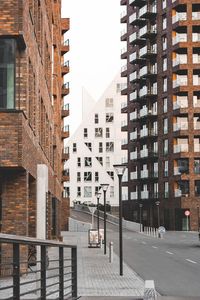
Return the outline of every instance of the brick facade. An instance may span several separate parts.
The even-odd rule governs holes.
[[[64,104],[66,91],[63,95],[62,88],[64,80],[61,70],[61,66],[64,62],[64,54],[69,51],[69,47],[62,49],[64,42],[64,35],[69,29],[69,19],[61,19],[61,0],[13,0],[9,1],[1,0],[0,5],[1,14],[0,19],[0,42],[7,39],[15,40],[15,61],[14,76],[15,80],[14,93],[14,108],[0,107],[0,162],[1,208],[2,212],[1,219],[1,232],[6,233],[30,236],[36,236],[36,196],[37,164],[44,164],[48,166],[49,186],[47,205],[47,232],[48,238],[60,238],[60,213],[58,208],[56,214],[56,235],[52,234],[52,201],[53,197],[59,204],[58,206],[61,210],[63,189],[62,178],[63,163],[62,159],[63,147],[62,130],[64,122],[62,115],[62,108]]]

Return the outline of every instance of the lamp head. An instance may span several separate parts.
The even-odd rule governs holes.
[[[103,191],[107,191],[109,184],[104,183],[106,184],[101,184],[101,187]]]
[[[157,201],[155,203],[158,207],[160,203],[160,201]]]
[[[113,165],[113,166],[115,170],[117,175],[119,176],[123,176],[124,173],[127,166],[124,164],[117,164]]]
[[[101,193],[100,192],[96,192],[95,195],[98,199],[99,198],[101,197]]]

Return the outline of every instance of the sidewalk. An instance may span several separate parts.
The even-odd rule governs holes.
[[[77,244],[78,270],[78,296],[102,296],[102,300],[104,296],[121,296],[117,299],[124,299],[121,297],[125,297],[124,300],[134,299],[140,299],[144,292],[144,283],[142,279],[130,268],[124,263],[124,275],[122,276],[119,275],[119,258],[114,253],[113,263],[109,263],[108,254],[106,255],[103,254],[103,249],[97,248],[88,248],[88,236],[87,232],[62,232],[63,240],[65,242],[68,244]],[[96,299],[90,297],[87,299]]]

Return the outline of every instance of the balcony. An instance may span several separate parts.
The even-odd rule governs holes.
[[[139,54],[139,51],[133,53],[129,56],[129,60],[131,64],[139,64],[143,62],[145,62],[145,58],[141,58]]]
[[[188,129],[188,122],[182,123],[184,122],[180,123],[174,123],[173,126],[173,131],[189,130]]]
[[[61,30],[62,34],[66,33],[70,28],[70,19],[68,18],[61,18]]]
[[[136,140],[137,138],[137,130],[136,130],[132,132],[130,132],[130,140]]]
[[[70,47],[69,43],[69,39],[65,40],[61,45],[61,55],[63,55],[67,53],[68,52],[69,52]]]
[[[122,11],[120,15],[121,23],[126,23],[127,21],[127,12],[125,9],[123,12]]]
[[[137,160],[137,151],[132,151],[134,152],[130,152],[130,160]]]
[[[61,114],[62,118],[70,116],[69,115],[69,104],[65,104],[62,108]]]
[[[134,101],[137,100],[138,96],[138,94],[136,90],[130,94],[130,101]]]
[[[139,72],[139,76],[142,77],[147,78],[152,77],[152,78],[156,77],[157,73],[157,67],[156,69],[155,65],[151,65],[150,67],[146,66],[142,67]]]
[[[126,150],[128,146],[128,139],[126,138],[127,139],[122,139],[121,143],[122,149],[125,149]]]
[[[150,58],[148,59],[156,57],[157,53],[157,45],[152,45],[154,46],[145,46],[139,50],[139,54],[140,58],[147,58],[145,59]]]
[[[129,37],[129,41],[130,45],[132,42],[135,46],[135,44],[138,45],[145,44],[146,42],[146,40],[140,37],[140,36],[139,32],[136,32],[132,33]]]
[[[141,191],[141,199],[149,199],[149,191]]]
[[[156,26],[147,26],[147,25],[143,27],[139,30],[139,34],[141,38],[143,38],[147,39],[148,37],[148,39],[155,38],[155,37],[157,33],[157,31]]]
[[[184,99],[186,100],[182,100],[174,102],[173,103],[173,110],[184,108],[188,108],[188,99]]]
[[[62,152],[62,161],[67,161],[69,158],[69,147],[65,147]]]
[[[121,129],[122,131],[126,131],[129,129],[127,127],[128,123],[127,125],[127,120],[123,120],[122,122],[121,120]]]
[[[200,152],[200,145],[198,144],[194,144],[194,152]]]
[[[155,97],[157,94],[157,89],[156,87],[152,87],[148,88],[147,86],[143,86],[142,89],[139,90],[139,97]]]
[[[126,102],[122,102],[121,105],[121,113],[127,113],[128,112],[127,101]]]
[[[148,128],[142,128],[140,131],[140,138],[147,137],[148,135]]]
[[[156,5],[147,5],[143,6],[143,7],[139,9],[139,17],[142,18],[148,19],[155,18],[157,14],[157,10]]]
[[[69,61],[66,61],[66,63],[65,61],[61,67],[62,76],[68,74],[69,72]]]
[[[121,68],[121,77],[127,77],[127,64],[123,66]]]
[[[187,34],[178,34],[180,35],[177,34],[176,36],[172,38],[172,45],[175,45],[182,42],[187,42]]]
[[[140,177],[141,179],[148,178],[149,174],[148,170],[141,170]]]
[[[123,47],[125,48],[121,49],[121,59],[126,59],[127,57],[127,47]]]
[[[129,81],[133,83],[135,83],[139,81],[140,79],[140,78],[137,72],[136,71],[132,73],[131,73],[129,77]]]
[[[141,26],[145,24],[146,22],[146,20],[142,18],[141,19],[138,15],[138,13],[134,12],[131,16],[130,14],[129,20],[129,24],[133,25],[134,26]]]
[[[172,60],[172,66],[175,67],[179,65],[186,64],[187,64],[187,56],[186,59],[181,57],[182,56],[175,58],[177,59]]]
[[[69,94],[69,82],[68,82],[62,85],[62,96],[65,96]]]
[[[180,144],[178,145],[174,145],[174,153],[188,152],[188,147],[189,149],[188,144]]]
[[[200,33],[192,33],[192,41],[195,42],[200,42]]]
[[[192,20],[200,20],[200,12],[192,12]]]
[[[183,79],[179,78],[180,79],[173,80],[173,88],[177,88],[183,86],[187,86],[188,84],[188,83],[187,79]]]
[[[70,175],[69,170],[63,170],[62,173],[62,182],[68,182],[70,179]]]
[[[120,3],[120,5],[126,5],[127,4],[127,0],[121,0]]]
[[[126,41],[127,37],[127,30],[125,29],[121,31],[121,41]]]
[[[130,175],[130,179],[133,180],[137,180],[138,178],[137,171],[133,171],[135,172],[131,172]]]
[[[62,139],[69,138],[69,125],[67,125],[63,127],[62,130]]]
[[[137,111],[133,111],[135,112],[131,112],[129,116],[130,120],[130,121],[138,119],[137,118]]]
[[[186,21],[187,19],[187,13],[185,12],[181,12],[183,13],[177,13],[176,15],[172,16],[172,24],[173,24],[180,21]]]
[[[182,195],[182,191],[179,189],[175,189],[174,192],[174,197],[181,197]]]
[[[131,5],[141,7],[146,4],[146,0],[129,0],[129,5]]]
[[[140,150],[140,158],[144,158],[148,157],[148,149],[144,149]]]
[[[138,192],[131,192],[131,196],[130,194],[131,198],[131,200],[137,200],[138,198]]]
[[[121,95],[127,95],[127,83],[122,83],[121,86]]]

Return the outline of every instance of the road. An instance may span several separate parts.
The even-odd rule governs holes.
[[[124,260],[143,280],[152,279],[155,281],[157,291],[162,295],[170,296],[199,297],[200,300],[200,243],[197,237],[197,233],[185,232],[167,232],[162,240],[142,234],[126,230],[123,230],[123,237]],[[114,245],[114,250],[118,255],[118,226],[107,223],[107,242],[113,241]],[[91,222],[91,216],[82,212],[72,211],[71,216],[81,221]],[[101,222],[101,228],[103,228],[103,222]]]

